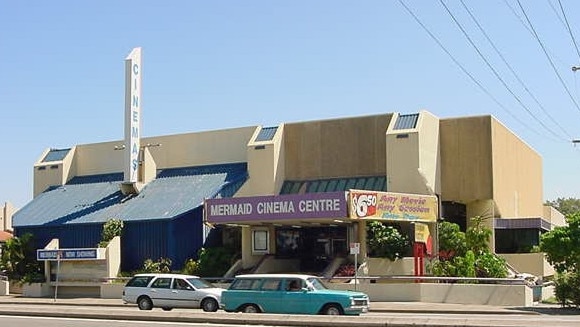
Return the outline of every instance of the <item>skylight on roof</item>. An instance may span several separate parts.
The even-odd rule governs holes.
[[[42,162],[62,161],[64,159],[71,149],[69,148],[67,149],[51,149],[43,159]]]

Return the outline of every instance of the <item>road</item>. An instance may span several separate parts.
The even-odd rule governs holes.
[[[8,316],[0,316],[0,320],[3,326],[36,327],[40,326],[47,327],[129,327],[152,326],[157,327],[173,327],[188,326],[186,327],[199,326],[208,327],[208,324],[204,323],[183,323],[147,321],[126,321],[106,320],[84,319],[57,318],[47,317],[30,317]],[[221,327],[230,327],[233,325],[217,324],[210,326]]]
[[[81,306],[25,304],[0,304],[0,315],[7,315],[11,317],[2,317],[2,326],[43,326],[51,327],[82,326],[129,326],[144,325],[154,321],[156,326],[176,326],[198,324],[206,326],[255,325],[266,326],[319,326],[350,327],[354,325],[360,327],[378,327],[391,326],[395,327],[412,326],[428,326],[513,327],[517,326],[536,327],[560,326],[565,327],[580,326],[580,316],[576,315],[483,314],[438,314],[373,312],[359,316],[331,316],[285,315],[227,313],[221,311],[214,313],[207,313],[200,310],[175,310],[168,312],[157,309],[150,311],[140,311],[134,307],[115,307]],[[50,319],[44,317],[55,317]]]

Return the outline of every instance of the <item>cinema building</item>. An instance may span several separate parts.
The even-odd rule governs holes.
[[[231,270],[260,272],[297,271],[328,273],[342,260],[352,260],[352,246],[356,246],[359,263],[367,264],[369,273],[413,274],[413,263],[388,271],[372,264],[366,254],[366,225],[371,219],[392,223],[409,235],[419,226],[430,236],[430,246],[436,249],[436,223],[440,218],[457,223],[465,230],[471,217],[482,216],[493,231],[492,249],[505,256],[511,264],[536,275],[550,274],[542,257],[524,252],[538,243],[540,234],[564,222],[560,214],[543,206],[542,183],[542,160],[539,154],[492,116],[440,118],[426,111],[408,114],[392,113],[314,121],[283,123],[276,126],[255,126],[141,138],[138,160],[139,192],[127,192],[123,182],[123,170],[126,161],[121,140],[45,150],[34,165],[34,199],[13,216],[13,226],[17,236],[30,231],[34,235],[39,249],[56,237],[65,248],[94,247],[100,240],[103,223],[114,217],[126,222],[121,244],[121,266],[124,271],[136,270],[146,259],[171,258],[174,269],[180,269],[188,258],[196,258],[201,247],[232,244],[240,249],[239,259]]]

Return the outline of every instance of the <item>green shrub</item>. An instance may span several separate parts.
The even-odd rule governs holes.
[[[182,271],[183,274],[192,275],[197,275],[198,273],[199,267],[197,261],[196,261],[193,259],[187,259],[185,263],[183,268]]]
[[[145,260],[143,265],[142,272],[159,273],[167,273],[171,272],[171,266],[172,262],[171,259],[167,258],[160,258],[156,261],[151,260],[153,259],[149,259]]]
[[[439,228],[440,251],[439,256],[432,262],[428,263],[427,270],[432,274],[436,276],[451,277],[478,277],[503,278],[507,276],[507,268],[505,259],[501,258],[490,251],[488,244],[491,234],[491,230],[483,225],[484,219],[480,217],[472,218],[473,225],[468,229],[466,233],[461,232],[458,225],[453,223],[445,222],[440,223]]]
[[[5,271],[6,274],[9,280],[22,283],[29,283],[38,280],[40,275],[44,280],[43,267],[36,257],[36,252],[33,235],[28,232],[20,237],[14,237],[7,240],[3,246],[0,258],[0,270]]]
[[[580,308],[580,274],[573,272],[567,272],[565,273],[558,273],[554,281],[555,283],[555,295],[556,299],[560,305],[565,306],[573,305]]]
[[[224,275],[231,266],[235,258],[235,252],[231,249],[227,247],[215,247],[211,248],[202,248],[199,253],[199,257],[196,263],[196,274],[202,277],[220,277]]]
[[[378,221],[371,221],[367,223],[367,236],[369,251],[369,255],[372,257],[376,257],[387,258],[393,261],[404,256],[410,249],[410,242],[407,236],[400,233],[398,229],[391,225],[384,224]]]
[[[108,244],[114,237],[122,235],[122,231],[124,227],[124,222],[119,219],[110,219],[104,223],[103,228],[101,240],[98,245],[98,247],[103,248],[107,246]]]

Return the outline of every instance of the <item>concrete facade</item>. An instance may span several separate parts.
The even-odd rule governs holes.
[[[557,215],[542,206],[542,160],[540,155],[492,116],[465,117],[441,119],[424,110],[409,118],[416,118],[416,123],[400,128],[399,119],[410,117],[398,113],[279,124],[271,139],[256,140],[263,127],[258,126],[143,138],[144,157],[142,161],[141,182],[145,184],[153,178],[156,169],[239,162],[247,162],[249,178],[235,196],[242,197],[277,195],[285,181],[308,181],[320,179],[377,176],[386,176],[386,191],[437,196],[440,200],[464,205],[466,209],[465,220],[475,216],[487,217],[488,226],[493,229],[493,218],[506,219],[517,219],[529,217],[541,218]],[[62,185],[75,176],[120,172],[123,168],[123,151],[114,150],[122,145],[122,141],[75,145],[63,159],[57,162],[45,162],[46,150],[34,166],[34,195],[36,196],[51,186]],[[277,226],[264,224],[260,226],[241,226],[242,267],[247,268],[259,263],[263,255],[251,252],[252,230],[265,229],[273,236]],[[348,241],[360,241],[363,258],[366,252],[366,224],[364,220],[348,225]],[[270,238],[270,247],[275,255],[275,240]],[[429,226],[432,235],[436,235],[435,224]],[[321,222],[330,226],[331,221]]]
[[[12,217],[14,213],[17,209],[9,202],[5,202],[3,206],[0,209],[0,231],[8,231],[8,232],[12,231]]]

